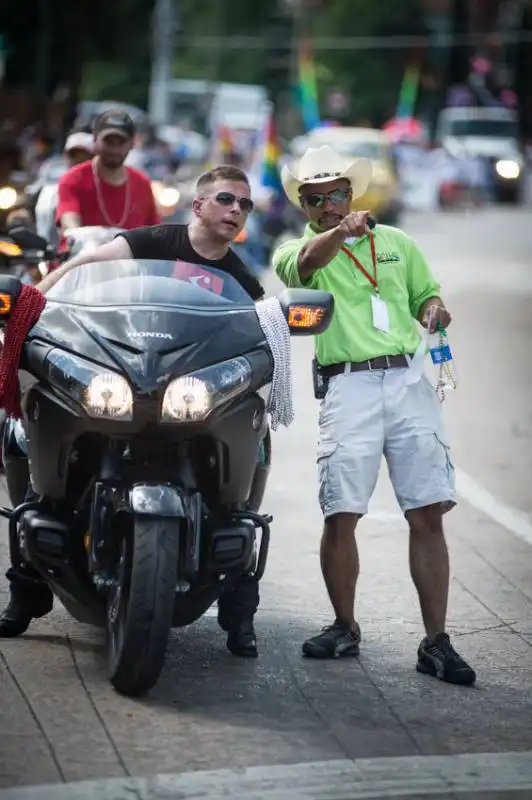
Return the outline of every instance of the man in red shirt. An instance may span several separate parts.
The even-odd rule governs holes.
[[[60,180],[58,187],[57,221],[62,231],[83,226],[99,226],[129,229],[158,224],[160,220],[150,182],[140,171],[123,164],[133,145],[135,130],[134,124],[129,115],[120,110],[109,110],[96,117],[93,127],[95,158],[71,168]]]

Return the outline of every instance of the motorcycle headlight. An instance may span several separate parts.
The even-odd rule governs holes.
[[[170,186],[166,186],[159,182],[155,181],[152,184],[152,190],[158,205],[164,208],[172,208],[178,204],[180,199],[180,192],[177,188]]]
[[[81,358],[64,352],[58,349],[53,349],[47,357],[48,377],[50,381],[80,404],[89,417],[127,421],[132,419],[133,413],[133,395],[130,385],[122,376],[112,371],[105,370]]]
[[[250,384],[252,371],[249,361],[244,357],[239,357],[213,365],[170,381],[163,398],[161,417],[163,422],[198,422],[203,420],[216,408],[237,396],[246,390]]]
[[[495,167],[497,174],[504,179],[510,180],[518,178],[520,173],[520,165],[516,161],[507,159],[505,161],[504,159],[496,162]]]
[[[9,186],[4,186],[0,188],[0,210],[7,210],[11,208],[16,204],[17,200],[17,191],[13,187]]]

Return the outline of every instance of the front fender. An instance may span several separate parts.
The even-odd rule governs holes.
[[[129,491],[129,504],[134,513],[140,515],[166,517],[187,517],[185,496],[180,489],[170,484],[152,483],[136,483]]]

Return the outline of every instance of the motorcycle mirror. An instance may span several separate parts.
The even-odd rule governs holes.
[[[334,297],[331,293],[310,289],[285,289],[278,297],[284,315],[292,335],[314,335],[322,333],[329,327],[334,311]]]
[[[25,250],[36,250],[46,252],[48,245],[46,240],[30,229],[22,226],[10,229],[9,233],[14,242]]]
[[[4,274],[0,276],[0,324],[8,320],[17,301],[22,287],[21,281],[13,275],[8,275]]]

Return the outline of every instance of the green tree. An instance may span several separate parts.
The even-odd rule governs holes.
[[[77,0],[73,3],[56,0],[2,0],[0,31],[7,35],[12,51],[8,60],[6,79],[7,85],[32,86],[44,96],[49,96],[59,83],[73,86],[72,103],[79,95],[87,99],[117,99],[145,107],[149,83],[152,40],[150,27],[155,0]],[[226,35],[251,35],[268,37],[277,0],[261,3],[244,0],[178,0],[183,34],[177,37],[174,76],[232,81],[264,82],[269,53],[263,48],[230,49],[223,46]],[[321,100],[333,86],[341,86],[352,94],[352,118],[368,117],[376,121],[393,113],[405,64],[411,53],[398,49],[362,49],[351,51],[337,49],[317,52],[316,57]],[[318,0],[314,11],[306,16],[306,26],[318,37],[379,36],[419,33],[422,29],[419,0],[356,0]],[[195,36],[218,36],[218,46],[207,48],[195,44]]]
[[[319,87],[322,104],[327,91],[334,86],[340,86],[350,93],[352,100],[350,119],[368,119],[378,124],[393,115],[405,67],[413,55],[412,49],[375,47],[370,49],[317,51],[316,58],[321,77]],[[420,0],[381,0],[377,3],[372,0],[357,0],[356,7],[352,0],[333,0],[320,14],[315,16],[310,31],[320,37],[376,37],[418,35],[425,32],[422,20]]]
[[[87,43],[87,53],[80,92],[84,99],[99,100],[107,99],[125,101],[141,107],[146,107],[150,73],[152,39],[151,34],[151,23],[155,0],[96,0],[87,25],[86,37]]]

